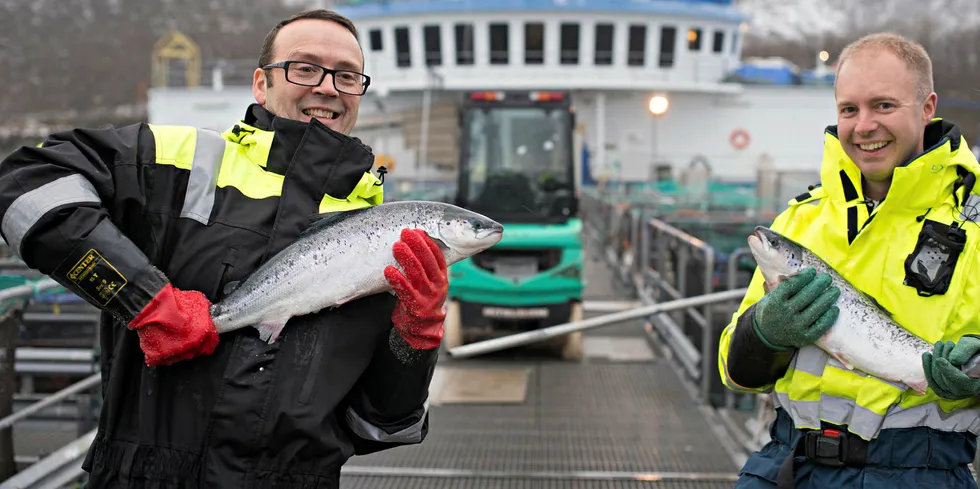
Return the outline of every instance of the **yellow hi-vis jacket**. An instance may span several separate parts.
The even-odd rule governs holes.
[[[789,208],[776,217],[771,228],[813,250],[860,290],[876,298],[899,324],[930,343],[959,339],[966,334],[980,334],[980,250],[980,225],[964,217],[962,175],[980,173],[980,166],[956,126],[936,118],[926,128],[925,152],[904,166],[895,169],[888,195],[871,213],[863,200],[861,172],[845,154],[833,125],[826,130],[820,186],[790,201]],[[781,377],[777,369],[771,384],[749,388],[736,384],[729,375],[728,363],[738,352],[729,349],[739,316],[764,295],[762,274],[756,269],[742,303],[721,335],[718,362],[721,376],[728,389],[744,392],[771,392],[774,404],[786,410],[798,428],[819,429],[821,421],[848,426],[848,430],[869,441],[883,429],[926,426],[945,431],[980,431],[980,399],[974,397],[957,401],[941,399],[929,388],[924,396],[903,385],[892,383],[846,367],[813,344],[795,351]],[[907,258],[914,251],[920,232],[928,220],[948,225],[957,220],[967,235],[965,247],[959,256],[947,292],[924,297],[912,286],[905,284]],[[979,210],[968,203],[965,217],[975,219]]]

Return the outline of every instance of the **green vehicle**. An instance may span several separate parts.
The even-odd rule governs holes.
[[[455,204],[484,214],[502,223],[505,228],[503,239],[494,247],[451,267],[444,344],[449,348],[476,341],[582,319],[583,255],[574,159],[574,117],[569,94],[565,92],[467,92],[460,107],[460,159]],[[579,359],[582,355],[581,332],[554,339],[550,344],[566,359]]]

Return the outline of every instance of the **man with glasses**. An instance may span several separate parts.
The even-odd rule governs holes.
[[[353,23],[334,12],[316,9],[280,22],[266,37],[252,83],[256,103],[247,108],[244,118],[222,133],[190,127],[140,123],[122,128],[78,129],[56,133],[37,146],[20,148],[0,163],[0,234],[23,260],[103,311],[100,333],[104,403],[96,436],[83,466],[90,474],[89,487],[198,488],[338,487],[340,468],[350,456],[423,441],[428,429],[428,389],[442,336],[447,283],[445,263],[434,243],[424,233],[406,230],[392,251],[404,271],[388,270],[395,291],[352,301],[338,308],[292,319],[274,343],[263,342],[252,327],[218,336],[208,310],[256,268],[298,237],[316,214],[365,208],[382,202],[382,183],[370,173],[374,160],[371,150],[349,135],[356,122],[359,104],[370,83]]]

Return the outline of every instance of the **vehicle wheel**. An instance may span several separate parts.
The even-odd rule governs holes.
[[[449,300],[446,305],[447,313],[444,323],[443,347],[447,350],[454,348],[463,344],[461,317],[460,306],[458,301],[454,300]]]
[[[584,357],[583,332],[577,331],[566,336],[561,352],[561,359],[569,361],[579,361]],[[580,321],[583,317],[583,311],[581,302],[577,302],[572,306],[572,310],[569,318],[569,322]]]

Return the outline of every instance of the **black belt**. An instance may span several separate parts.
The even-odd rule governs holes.
[[[795,456],[804,456],[807,460],[821,465],[838,467],[842,466],[861,467],[865,465],[868,447],[868,442],[857,436],[844,431],[829,429],[820,431],[812,430],[805,430],[794,446],[791,454],[785,459],[778,472],[777,479],[777,489],[790,489],[795,488],[794,460]]]

